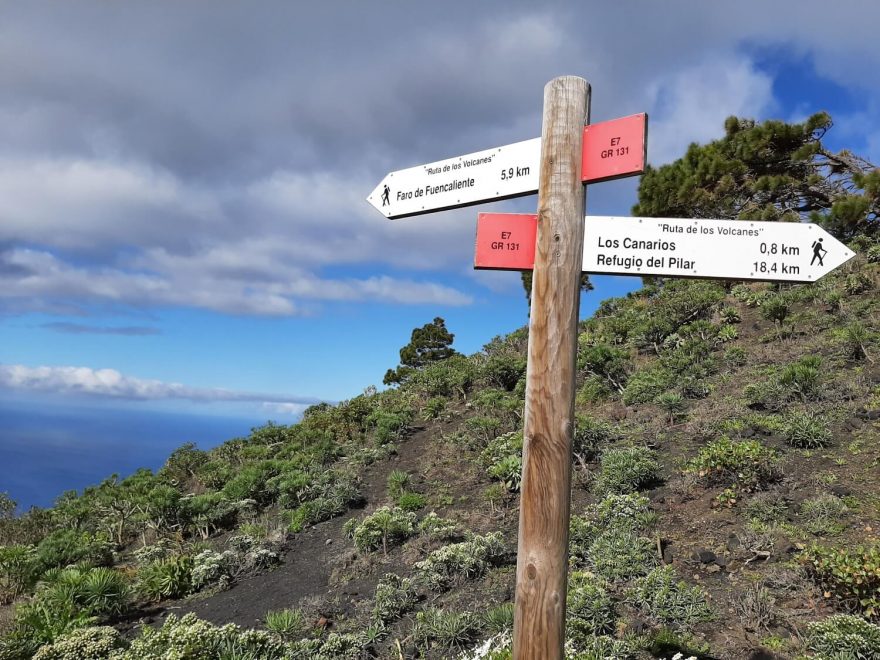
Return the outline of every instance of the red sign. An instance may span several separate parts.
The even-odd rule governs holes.
[[[534,268],[537,228],[537,214],[478,213],[474,269],[530,270]]]
[[[647,113],[642,113],[599,123],[584,126],[582,166],[582,180],[587,183],[592,183],[644,173],[645,168],[647,139]]]

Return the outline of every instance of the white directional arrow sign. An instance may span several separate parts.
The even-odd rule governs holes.
[[[656,275],[665,276],[803,282],[814,282],[855,256],[852,251],[817,225],[807,223],[765,222],[734,220],[644,218],[602,216],[586,216],[583,262],[583,272],[629,275]]]
[[[537,193],[538,187],[541,138],[529,140],[389,173],[366,199],[381,213],[392,219],[480,203],[485,201],[505,199]]]

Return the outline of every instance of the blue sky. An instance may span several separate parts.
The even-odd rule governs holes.
[[[413,328],[442,315],[459,351],[476,352],[493,337],[526,324],[527,309],[517,273],[473,272],[473,238],[477,211],[533,212],[534,197],[394,221],[385,220],[363,200],[386,172],[539,136],[543,85],[557,75],[577,74],[592,82],[592,120],[649,112],[649,161],[658,166],[681,155],[689,143],[719,137],[726,115],[797,120],[824,109],[836,119],[826,143],[880,162],[880,56],[874,43],[880,8],[868,2],[739,2],[734,13],[723,3],[692,2],[560,3],[294,3],[52,3],[35,1],[0,6],[0,396],[52,405],[81,402],[147,410],[172,410],[290,421],[311,401],[347,399],[380,382]],[[636,179],[589,186],[588,213],[625,215],[635,201]],[[582,313],[588,315],[602,299],[636,288],[633,279],[596,277],[596,290],[583,296]]]

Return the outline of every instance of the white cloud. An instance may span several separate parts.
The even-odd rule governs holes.
[[[757,70],[748,59],[728,55],[659,77],[647,90],[649,105],[654,108],[649,133],[648,155],[650,163],[657,165],[669,162],[681,156],[691,142],[704,142],[723,136],[723,122],[730,115],[752,117],[763,116],[775,107],[772,91],[772,81],[769,76]]]
[[[73,395],[84,395],[93,397],[144,401],[155,400],[185,400],[208,403],[213,402],[254,402],[264,406],[273,406],[277,411],[295,412],[319,401],[312,398],[237,391],[215,388],[196,388],[177,383],[127,376],[114,369],[96,369],[78,366],[44,366],[6,365],[0,364],[0,388],[18,391]]]

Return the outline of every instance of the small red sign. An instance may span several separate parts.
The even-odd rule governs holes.
[[[478,213],[474,269],[524,270],[530,270],[534,268],[537,228],[537,214],[483,213]]]
[[[647,135],[647,113],[638,114],[590,125],[584,127],[582,167],[582,179],[586,184],[644,173],[646,157]]]

